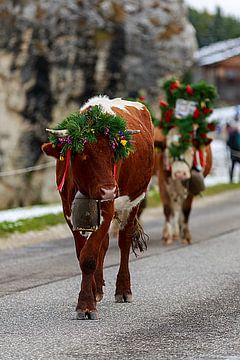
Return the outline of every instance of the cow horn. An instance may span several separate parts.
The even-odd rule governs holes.
[[[62,130],[55,130],[46,128],[46,131],[58,137],[65,137],[69,135],[69,134],[68,130],[64,129]]]
[[[142,131],[140,130],[134,130],[128,129],[125,131],[129,132],[127,133],[131,135],[136,134],[138,134]]]

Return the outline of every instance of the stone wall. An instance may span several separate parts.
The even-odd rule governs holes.
[[[0,7],[0,135],[0,173],[38,165],[51,161],[41,153],[41,144],[48,139],[44,129],[55,124],[71,111],[76,110],[86,99],[97,94],[125,97],[131,96],[140,91],[146,93],[149,101],[154,103],[158,100],[160,84],[171,74],[181,75],[192,63],[192,55],[196,48],[195,34],[193,29],[186,19],[186,10],[182,0],[22,0],[0,0]],[[0,208],[28,205],[34,203],[56,201],[59,197],[55,188],[53,167],[44,170],[11,176],[0,176]]]

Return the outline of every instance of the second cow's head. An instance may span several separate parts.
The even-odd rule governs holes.
[[[167,152],[169,159],[168,158],[169,165],[171,168],[172,179],[186,180],[190,178],[191,176],[191,170],[193,166],[194,156],[194,150],[193,146],[189,146],[185,151],[179,158],[172,158],[169,152]],[[180,138],[178,132],[177,128],[172,128],[169,132],[167,136],[166,143],[167,149],[169,149],[173,143],[178,144]]]

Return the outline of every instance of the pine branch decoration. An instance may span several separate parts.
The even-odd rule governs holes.
[[[170,153],[173,158],[181,158],[181,156],[192,144],[196,149],[208,144],[212,141],[207,135],[209,131],[214,131],[217,123],[215,122],[208,122],[208,117],[213,111],[212,107],[217,96],[216,88],[212,85],[209,85],[202,81],[196,84],[188,85],[179,82],[179,80],[172,78],[164,83],[163,88],[166,94],[166,101],[162,100],[159,105],[160,105],[161,115],[160,126],[165,136],[173,128],[177,128],[180,134],[179,143],[175,143],[170,146]],[[177,99],[182,99],[195,102],[196,106],[192,114],[189,114],[183,117],[179,117],[175,115],[175,110]]]
[[[92,106],[85,113],[76,112],[72,113],[58,124],[55,130],[60,130],[67,129],[69,135],[65,137],[58,137],[52,133],[49,137],[49,141],[55,145],[59,144],[62,145],[61,155],[63,159],[69,147],[73,155],[84,150],[84,146],[88,142],[92,143],[97,141],[97,136],[102,134],[108,137],[111,146],[115,154],[114,158],[115,162],[120,159],[126,158],[134,150],[131,136],[126,129],[126,121],[121,117],[103,112],[102,107],[100,106]]]

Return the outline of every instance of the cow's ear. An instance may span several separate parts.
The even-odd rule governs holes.
[[[51,156],[57,159],[59,159],[61,150],[61,147],[57,145],[56,146],[51,143],[46,143],[44,144],[43,144],[41,148],[44,153],[49,156]]]

